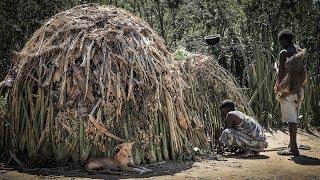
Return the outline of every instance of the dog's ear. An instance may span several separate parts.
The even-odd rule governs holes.
[[[118,154],[120,151],[120,149],[115,149],[115,154]]]
[[[117,149],[121,149],[123,146],[123,144],[119,144],[114,148]]]

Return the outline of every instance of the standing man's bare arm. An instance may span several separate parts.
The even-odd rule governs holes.
[[[279,66],[278,81],[279,81],[283,79],[285,75],[285,69],[284,65],[288,56],[288,54],[286,50],[282,50],[279,54]]]

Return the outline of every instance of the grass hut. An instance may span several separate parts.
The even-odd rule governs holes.
[[[202,131],[193,131],[182,93],[182,78],[176,75],[171,66],[172,59],[161,38],[144,21],[121,9],[109,6],[101,6],[94,4],[78,6],[58,14],[53,17],[36,31],[19,54],[15,61],[15,65],[11,71],[12,86],[9,90],[8,101],[10,124],[1,129],[7,133],[0,138],[4,149],[10,149],[16,154],[26,153],[33,162],[52,160],[60,162],[71,160],[78,161],[84,161],[90,156],[108,156],[113,153],[115,145],[124,141],[132,141],[136,142],[134,150],[135,163],[182,159],[190,154],[193,146],[208,148]],[[189,144],[189,138],[197,138],[196,144]],[[182,126],[179,118],[184,120]]]
[[[135,142],[133,155],[135,163],[148,163],[165,160],[182,160],[193,156],[193,148],[209,149],[208,134],[213,138],[212,130],[220,127],[218,117],[217,104],[225,97],[231,97],[240,98],[241,104],[245,104],[232,78],[215,62],[206,56],[190,56],[188,60],[174,61],[173,55],[167,50],[162,39],[144,21],[121,9],[109,6],[102,6],[94,4],[88,4],[75,7],[54,16],[35,32],[14,61],[14,66],[2,85],[11,86],[7,91],[8,119],[0,123],[0,151],[5,152],[10,150],[10,155],[14,154],[30,165],[52,161],[60,163],[72,161],[83,162],[89,157],[103,157],[113,155],[115,145],[124,141]],[[223,95],[225,88],[233,95]]]

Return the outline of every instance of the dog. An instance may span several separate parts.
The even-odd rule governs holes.
[[[134,143],[135,142],[130,142],[132,143],[123,143],[116,146],[116,148],[118,151],[116,155],[111,157],[105,158],[90,158],[85,165],[85,169],[89,172],[95,172],[101,170],[103,170],[109,173],[115,174],[116,172],[114,171],[120,171],[118,170],[125,171],[143,173],[151,172],[152,171],[146,168],[135,166],[133,162],[132,153],[132,147]]]

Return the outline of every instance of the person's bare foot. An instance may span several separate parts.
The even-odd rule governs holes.
[[[301,155],[300,154],[298,149],[297,148],[295,149],[291,148],[292,155],[297,156]]]
[[[248,150],[243,153],[239,155],[238,154],[238,158],[245,158],[254,157],[260,154],[259,153],[259,152],[254,151],[250,150]]]

